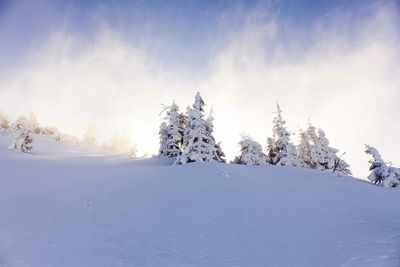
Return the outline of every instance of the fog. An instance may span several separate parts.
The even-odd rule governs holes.
[[[138,146],[139,154],[158,152],[158,127],[161,122],[161,104],[170,104],[174,99],[183,112],[193,102],[195,93],[200,91],[209,109],[214,108],[216,140],[221,142],[228,159],[232,159],[239,151],[238,143],[241,133],[249,134],[265,147],[266,140],[272,133],[272,121],[276,103],[280,104],[290,132],[297,133],[299,128],[305,128],[308,121],[324,130],[333,146],[346,153],[344,157],[350,164],[355,175],[362,177],[368,173],[368,158],[363,152],[364,144],[376,146],[386,160],[400,166],[399,149],[400,113],[398,107],[400,96],[400,72],[399,15],[398,9],[388,3],[371,5],[367,16],[355,17],[344,11],[334,11],[318,18],[308,27],[301,27],[274,15],[274,10],[259,7],[247,8],[239,6],[222,12],[215,17],[217,27],[213,31],[211,40],[204,44],[207,56],[203,65],[185,69],[174,64],[168,65],[152,45],[135,41],[100,17],[96,17],[96,30],[92,31],[89,42],[82,35],[68,29],[68,15],[61,25],[48,32],[43,39],[30,46],[22,60],[10,62],[12,66],[0,76],[0,108],[12,117],[33,111],[43,125],[53,125],[70,134],[82,135],[88,127],[96,127],[100,139],[105,140],[116,130],[128,131]],[[177,52],[174,60],[185,61]],[[0,24],[7,23],[6,17]],[[187,48],[183,42],[180,46]],[[297,143],[297,135],[293,141]]]

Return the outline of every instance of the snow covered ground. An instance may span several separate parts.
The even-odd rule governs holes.
[[[144,160],[130,160],[82,145],[77,145],[70,141],[57,142],[48,137],[41,136],[36,138],[32,155],[6,150],[11,141],[10,137],[0,137],[0,266],[287,266],[400,266],[400,189],[382,188],[347,177],[336,177],[326,173],[305,169],[268,166],[246,166],[214,163],[190,164],[179,166],[170,166],[171,160],[150,159]]]

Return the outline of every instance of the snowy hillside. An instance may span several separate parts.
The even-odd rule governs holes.
[[[49,137],[35,138],[33,154],[26,154],[7,150],[12,140],[8,137],[0,137],[0,266],[227,266],[400,266],[400,193],[398,189],[384,188],[350,178],[332,176],[328,173],[295,167],[249,166],[215,163],[194,163],[171,167],[172,160],[149,159],[145,160],[130,160],[69,141],[56,142]]]

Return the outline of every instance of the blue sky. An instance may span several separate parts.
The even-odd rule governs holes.
[[[254,9],[267,13],[260,19],[260,23],[273,17],[294,25],[300,30],[309,30],[314,27],[317,21],[332,12],[345,12],[349,14],[355,19],[368,15],[379,1],[360,0],[350,1],[339,0],[333,1],[306,0],[240,1],[128,1],[124,0],[114,1],[78,1],[42,0],[37,1],[29,0],[10,1],[2,0],[0,4],[0,48],[3,53],[1,64],[2,68],[15,64],[24,59],[30,49],[34,49],[47,39],[54,31],[60,30],[67,31],[79,36],[85,42],[91,42],[98,32],[100,23],[106,23],[112,30],[117,32],[126,40],[138,46],[147,46],[153,49],[154,55],[174,67],[189,68],[200,68],[208,63],[222,38],[228,38],[231,31],[241,27],[246,19],[246,11]],[[221,25],[220,18],[228,15],[229,21]],[[307,45],[307,39],[298,39],[298,44]],[[391,2],[397,6],[396,1]]]

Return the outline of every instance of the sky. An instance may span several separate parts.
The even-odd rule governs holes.
[[[365,143],[377,147],[385,160],[399,166],[400,132],[400,28],[400,1],[391,0],[381,1],[356,0],[352,1],[283,0],[257,1],[154,1],[137,0],[103,1],[20,0],[16,1],[0,0],[0,109],[14,119],[19,115],[34,111],[42,125],[55,125],[65,132],[80,136],[90,127],[96,128],[100,140],[107,140],[116,130],[128,132],[139,149],[139,153],[158,153],[158,126],[162,122],[161,107],[176,101],[182,112],[193,103],[196,92],[200,92],[206,103],[207,114],[213,107],[215,120],[215,135],[230,160],[239,153],[240,134],[248,134],[265,147],[267,137],[272,135],[272,124],[276,103],[280,105],[289,130],[294,133],[293,142],[297,144],[299,128],[306,128],[308,122],[323,129],[333,146],[346,153],[344,157],[350,164],[356,177],[365,177],[368,173],[368,156],[363,153]]]

